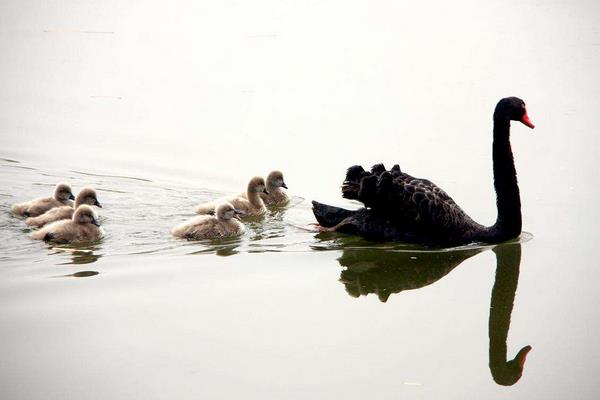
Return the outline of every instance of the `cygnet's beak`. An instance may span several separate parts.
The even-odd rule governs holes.
[[[100,223],[95,219],[94,218],[91,222],[92,224],[98,227],[100,227]]]
[[[286,189],[288,189],[287,185],[286,185],[284,181],[281,186]]]
[[[96,200],[95,201],[94,205],[100,208],[102,208],[102,205],[98,202],[100,201]]]
[[[70,193],[69,198],[69,200],[75,200],[75,195],[74,197],[73,193]]]
[[[234,217],[237,218],[242,217],[247,215],[248,214],[244,211],[239,209],[234,209]]]
[[[268,196],[269,194],[269,193],[266,188],[263,190],[263,193],[267,194]]]

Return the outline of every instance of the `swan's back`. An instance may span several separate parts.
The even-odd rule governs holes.
[[[383,216],[397,226],[418,235],[422,233],[434,242],[438,238],[445,242],[452,242],[460,239],[474,229],[479,227],[454,201],[447,193],[432,182],[426,179],[416,178],[403,172],[396,165],[391,171],[385,171],[382,164],[375,165],[371,172],[364,171],[360,166],[349,167],[342,189],[343,197],[360,201],[372,210],[374,214]]]

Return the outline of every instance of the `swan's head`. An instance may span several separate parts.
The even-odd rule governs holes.
[[[266,184],[267,182],[267,187],[272,188],[277,188],[282,187],[286,189],[288,189],[287,185],[285,184],[283,175],[281,171],[272,171],[267,177]]]
[[[509,97],[503,99],[499,101],[497,105],[494,113],[494,117],[497,118],[498,117],[521,122],[525,125],[533,129],[534,125],[530,120],[527,113],[525,102],[519,98],[515,97]]]
[[[257,177],[252,178],[248,184],[248,192],[251,193],[261,193],[269,194],[266,188],[265,180],[261,177],[257,176]]]
[[[235,217],[246,215],[245,211],[239,210],[234,208],[232,204],[226,202],[218,205],[215,211],[216,215],[219,220],[229,220]]]
[[[65,183],[60,183],[56,185],[53,196],[54,198],[55,199],[59,201],[64,202],[68,200],[74,200],[75,198],[72,192],[70,185],[69,185]]]
[[[76,207],[83,204],[93,205],[102,208],[102,207],[97,198],[96,191],[92,188],[86,187],[81,189],[76,197],[75,204]]]
[[[93,209],[88,205],[83,204],[78,207],[73,215],[72,220],[77,223],[81,224],[85,224],[90,223],[97,226],[100,226],[97,215]]]

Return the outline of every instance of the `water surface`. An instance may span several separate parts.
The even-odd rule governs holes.
[[[595,2],[454,2],[450,3],[294,2],[268,0],[251,2],[65,2],[61,3],[4,1],[0,8],[0,228],[0,397],[12,399],[247,398],[379,398],[594,399],[600,397],[596,377],[598,311],[596,246],[600,196],[596,183],[600,86],[600,11]],[[341,199],[339,185],[350,164],[399,163],[409,174],[429,178],[447,191],[475,220],[491,225],[496,214],[491,172],[491,114],[498,99],[511,94],[525,99],[536,130],[513,123],[512,140],[522,197],[524,229],[521,239],[507,244],[432,250],[311,231],[310,199],[351,207],[358,205]],[[187,242],[170,237],[168,229],[191,216],[196,203],[241,191],[252,174],[266,175],[273,168],[283,169],[292,199],[290,205],[248,222],[243,237],[219,241]],[[12,203],[48,195],[59,180],[70,182],[75,191],[89,185],[96,188],[103,206],[99,216],[108,236],[90,246],[55,246],[30,240],[24,222],[8,212]],[[508,362],[531,345],[523,371]]]

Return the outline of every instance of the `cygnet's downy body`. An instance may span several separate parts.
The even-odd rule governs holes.
[[[96,213],[89,205],[81,205],[74,212],[72,219],[56,221],[46,225],[39,230],[33,232],[29,235],[32,239],[48,241],[61,244],[82,243],[93,242],[101,239],[104,235],[104,230],[100,227]]]
[[[248,216],[255,216],[264,214],[266,210],[265,204],[260,195],[261,193],[268,194],[265,182],[262,177],[254,177],[249,181],[246,192],[246,198],[240,196],[228,198],[221,200],[229,202],[234,208],[243,212]],[[213,214],[216,206],[220,201],[212,202],[200,204],[196,209],[196,213],[201,214]]]
[[[67,205],[71,207],[74,202],[70,201],[75,199],[72,193],[71,188],[67,183],[59,183],[55,188],[53,197],[35,199],[27,202],[15,204],[10,208],[12,212],[18,215],[28,217],[35,217],[40,215],[53,208]]]
[[[244,231],[244,225],[235,217],[246,214],[242,211],[237,209],[231,204],[226,202],[218,204],[216,208],[216,216],[208,215],[198,216],[190,220],[175,227],[171,231],[172,235],[180,238],[193,239],[211,239],[228,237],[241,235]]]
[[[101,208],[102,207],[97,198],[96,191],[92,188],[86,187],[81,190],[76,197],[74,207],[68,206],[62,206],[53,208],[47,211],[43,214],[36,217],[27,218],[25,222],[31,226],[40,227],[52,222],[67,219],[71,219],[75,211],[80,205],[84,204],[96,206]]]

